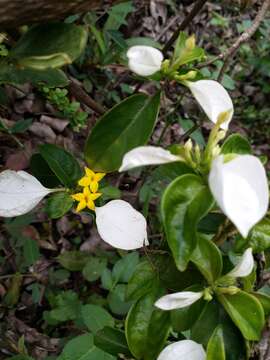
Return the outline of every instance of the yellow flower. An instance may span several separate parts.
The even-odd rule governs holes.
[[[71,197],[75,200],[79,202],[77,206],[76,211],[78,212],[82,210],[87,207],[88,208],[91,210],[95,210],[95,205],[94,201],[101,196],[101,193],[91,193],[89,187],[84,187],[83,191],[84,192],[71,195]]]
[[[85,168],[85,176],[80,179],[78,183],[80,187],[81,186],[84,187],[89,186],[91,191],[94,193],[96,193],[98,189],[99,181],[107,174],[103,173],[96,173],[90,169],[86,167]]]

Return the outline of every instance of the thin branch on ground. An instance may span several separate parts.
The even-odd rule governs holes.
[[[192,9],[190,12],[179,26],[165,45],[163,49],[163,54],[166,55],[166,54],[173,44],[177,38],[180,32],[184,30],[189,24],[193,19],[199,12],[207,1],[208,0],[197,0]]]
[[[206,62],[198,66],[198,68],[202,68],[210,65],[218,60],[224,60],[224,63],[221,69],[218,77],[218,81],[221,81],[229,64],[231,60],[242,44],[246,42],[254,35],[264,18],[270,5],[270,0],[265,0],[263,3],[252,24],[248,29],[243,32],[240,36],[227,50]]]
[[[105,113],[106,111],[102,106],[93,99],[85,92],[76,79],[69,77],[70,83],[69,82],[69,87],[70,91],[75,98],[80,102],[86,105],[97,113],[101,115]]]

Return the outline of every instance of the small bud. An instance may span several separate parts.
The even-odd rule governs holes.
[[[196,144],[195,147],[195,154],[196,162],[199,164],[201,160],[201,153],[200,148],[198,144]]]
[[[206,288],[205,290],[204,288],[203,295],[203,299],[206,301],[210,301],[214,298],[213,297],[211,293],[211,289],[210,288]]]
[[[234,295],[236,294],[241,290],[235,286],[228,286],[230,287],[219,288],[218,291],[219,292],[223,294]]]
[[[221,150],[219,146],[215,146],[212,151],[212,156],[213,158],[217,157],[220,153]]]
[[[166,59],[162,62],[161,67],[161,71],[165,73],[167,73],[169,69],[170,65],[170,60],[168,59]]]
[[[186,49],[190,51],[191,51],[195,48],[196,42],[195,36],[194,34],[192,35],[186,40],[185,45]]]
[[[175,77],[174,75],[175,80],[182,81],[189,80],[193,80],[196,76],[197,75],[197,71],[193,70],[190,71],[185,74],[181,75],[176,74]]]
[[[184,145],[184,147],[186,151],[186,152],[190,153],[191,152],[193,147],[192,141],[190,138]]]

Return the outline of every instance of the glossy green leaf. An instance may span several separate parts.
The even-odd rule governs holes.
[[[270,248],[270,220],[269,218],[265,218],[256,225],[254,226],[249,235],[247,241],[248,239],[249,246],[251,246],[252,247],[254,252],[261,252],[266,250]]]
[[[150,262],[146,260],[138,264],[133,274],[128,283],[126,295],[126,300],[137,300],[137,299],[151,291],[152,287],[155,286],[158,280],[158,274],[153,268]]]
[[[51,169],[63,184],[68,187],[73,187],[76,183],[82,176],[82,171],[79,164],[75,158],[71,154],[65,150],[55,145],[51,144],[45,144],[40,146],[40,153],[47,163]]]
[[[30,165],[31,173],[46,187],[50,188],[54,188],[62,184],[61,183],[60,181],[56,176],[47,163],[40,154],[37,153],[32,156],[30,161]]]
[[[158,92],[155,96],[149,97],[143,94],[134,95],[124,100],[115,106],[110,110],[100,119],[91,132],[87,140],[85,151],[86,160],[90,167],[97,171],[111,172],[119,169],[122,159],[126,152],[138,146],[144,145],[148,140],[155,125],[159,109],[160,101],[160,95]]]
[[[207,280],[209,283],[213,283],[216,279],[220,277],[222,270],[223,265],[221,252],[215,244],[205,236],[199,234],[197,238],[197,246],[192,254],[191,260],[198,268]]]
[[[87,304],[87,305],[82,306],[82,315],[83,321],[84,323],[91,332],[95,333],[100,330],[104,328],[105,326],[109,326],[113,327],[114,325],[114,320],[112,316],[103,308],[100,306],[91,304]]]
[[[237,360],[244,359],[246,353],[244,340],[240,332],[231,320],[221,305],[217,301],[213,300],[210,302],[205,304],[204,308],[191,330],[191,339],[197,342],[202,344],[206,347],[210,339],[210,338],[217,326],[221,326],[223,333],[224,343],[226,354],[226,360]]]
[[[214,331],[208,343],[207,348],[207,355],[206,360],[226,360],[225,349],[224,341],[223,336],[223,331],[221,326],[218,326]]]
[[[270,295],[268,295],[264,293],[259,290],[258,292],[252,292],[252,295],[256,297],[259,301],[264,309],[265,317],[268,317],[270,314]]]
[[[155,289],[139,299],[132,307],[128,314],[125,325],[127,342],[131,352],[136,359],[152,360],[156,360],[157,356],[163,348],[169,332],[170,326],[170,322],[169,313],[155,308],[154,303],[157,299],[159,295]]]
[[[96,346],[104,351],[113,355],[123,354],[128,356],[130,357],[131,356],[127,343],[126,339],[125,334],[123,331],[110,327],[105,326],[102,330],[100,330],[95,334],[94,339],[94,343]]]
[[[236,295],[231,295],[219,294],[218,299],[224,307],[227,312],[235,324],[240,330],[245,338],[248,340],[259,340],[261,335],[265,320],[264,319],[264,311],[262,306],[259,301],[253,296],[243,291],[239,291]]]
[[[50,23],[37,25],[30,28],[10,52],[10,56],[17,61],[20,66],[29,67],[37,69],[55,68],[72,63],[77,58],[78,58],[84,49],[87,39],[87,30],[82,26],[78,26],[74,24],[69,24],[62,22]]]
[[[251,146],[247,139],[242,136],[239,134],[231,134],[225,141],[222,146],[221,151],[222,154],[228,154],[232,153],[239,154],[251,154],[252,152]]]
[[[200,177],[191,174],[187,174],[179,177],[169,185],[163,194],[161,208],[163,221],[168,242],[177,266],[180,271],[184,271],[185,270],[193,252],[197,245],[197,227],[199,220],[206,215],[213,205],[213,199],[208,188]]]
[[[189,330],[195,323],[203,310],[205,305],[205,301],[203,299],[199,299],[199,300],[192,304],[192,305],[182,308],[170,311],[171,321],[172,326],[174,331],[179,332],[186,331],[184,330]],[[184,289],[184,291],[200,291],[202,290],[201,286],[195,285]]]
[[[68,212],[71,208],[73,204],[73,200],[69,194],[65,192],[60,192],[55,194],[54,194],[47,199],[45,207],[45,210],[49,217],[53,219],[56,219],[61,217]]]
[[[0,83],[6,84],[21,85],[27,83],[31,83],[34,85],[38,85],[43,84],[49,87],[60,87],[68,85],[68,80],[64,72],[59,69],[55,69],[49,68],[45,70],[39,70],[28,68],[19,68],[13,64],[2,63],[0,69]]]
[[[83,335],[78,336],[70,340],[65,346],[61,354],[56,360],[115,360],[117,358],[105,352],[98,348],[94,344],[93,335],[88,333]]]
[[[81,271],[89,260],[90,259],[90,255],[85,252],[77,251],[65,251],[57,257],[58,262],[66,269],[72,271]]]

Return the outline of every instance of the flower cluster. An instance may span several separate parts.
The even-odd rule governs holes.
[[[86,208],[86,207],[91,210],[95,211],[95,205],[94,201],[98,199],[102,194],[99,191],[98,193],[99,183],[106,174],[104,173],[96,173],[87,167],[85,167],[85,176],[81,178],[78,182],[79,186],[83,187],[83,188],[82,192],[71,195],[73,199],[79,202],[77,206],[76,211],[78,212]]]

